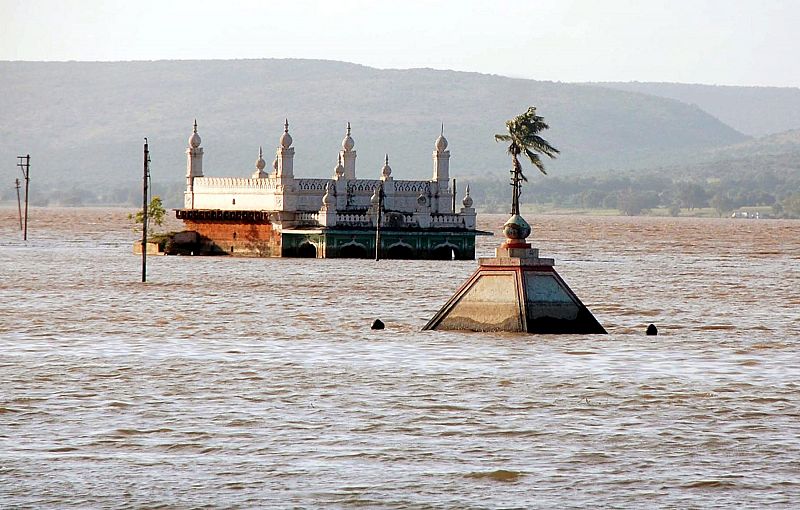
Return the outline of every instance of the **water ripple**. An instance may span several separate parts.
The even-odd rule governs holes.
[[[800,499],[800,404],[800,353],[798,347],[800,222],[760,221],[746,225],[729,219],[531,217],[542,254],[557,257],[558,270],[611,333],[605,337],[420,332],[422,325],[474,270],[474,262],[313,260],[150,257],[150,283],[138,284],[138,259],[130,254],[133,239],[121,209],[32,209],[29,242],[16,241],[14,209],[0,209],[0,501],[8,507],[92,508],[259,508],[376,507],[380,508],[791,507]],[[498,239],[481,238],[478,253],[489,256]],[[497,230],[504,218],[483,215],[482,228]],[[383,332],[368,329],[374,317],[388,324]],[[659,337],[644,336],[648,323],[658,324]]]

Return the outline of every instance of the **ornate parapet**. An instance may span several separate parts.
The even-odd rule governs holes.
[[[431,213],[431,222],[430,226],[433,228],[465,228],[465,224],[464,219],[461,214],[455,213]]]
[[[295,226],[320,226],[320,212],[296,212],[295,215]]]
[[[431,181],[400,180],[394,180],[394,191],[397,193],[411,193],[420,194],[420,193],[429,194],[431,187]]]
[[[360,227],[364,227],[373,225],[372,217],[364,213],[336,212],[336,224],[340,226]]]
[[[226,210],[213,209],[176,209],[176,219],[198,221],[231,221],[247,223],[270,223],[270,213],[267,211]]]
[[[276,190],[277,186],[277,181],[271,178],[261,179],[230,177],[200,177],[194,179],[194,188],[195,192],[234,192],[251,191]]]
[[[301,192],[306,191],[318,191],[324,193],[327,184],[331,183],[331,179],[309,178],[303,178],[301,179],[295,179],[296,189]]]

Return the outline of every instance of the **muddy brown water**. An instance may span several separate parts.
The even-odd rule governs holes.
[[[610,333],[606,336],[539,336],[419,331],[474,269],[476,262],[149,257],[149,283],[140,284],[140,261],[130,250],[135,238],[121,209],[31,209],[28,243],[21,242],[15,208],[0,208],[0,508],[348,508],[666,508],[797,507],[800,500],[800,221],[530,216],[534,245],[556,259],[557,269]],[[480,215],[481,227],[497,231],[504,216]],[[499,238],[480,238],[479,254],[489,256]],[[387,323],[384,331],[369,330],[374,317]],[[644,335],[649,322],[659,327],[658,337]]]

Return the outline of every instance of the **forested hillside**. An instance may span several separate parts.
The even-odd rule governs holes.
[[[596,84],[619,90],[643,93],[676,100],[689,104],[694,104],[742,133],[754,136],[762,136],[800,128],[800,88],[782,87],[757,87],[721,86],[694,84],[631,82],[609,82]]]
[[[589,175],[562,175],[540,176],[533,172],[522,197],[523,202],[552,208],[603,209],[616,209],[625,214],[642,214],[652,209],[665,208],[678,215],[678,209],[713,208],[718,215],[725,215],[736,209],[747,207],[769,207],[769,215],[776,217],[800,217],[800,130],[793,130],[724,147],[707,150],[683,161],[630,171],[607,171]],[[505,182],[493,179],[472,182],[474,200],[491,210],[504,211],[508,208],[509,185]]]
[[[451,172],[458,177],[505,179],[508,162],[502,145],[494,143],[493,134],[504,130],[504,122],[533,104],[552,126],[545,136],[563,152],[558,161],[547,163],[555,176],[641,168],[687,160],[699,152],[746,141],[747,137],[695,106],[659,97],[598,86],[514,79],[499,76],[426,69],[382,70],[340,62],[305,60],[234,60],[230,61],[172,61],[103,63],[69,62],[50,63],[0,62],[0,159],[8,170],[2,197],[10,199],[17,154],[32,154],[33,200],[42,203],[135,203],[141,173],[141,148],[144,136],[149,137],[154,181],[173,204],[181,191],[184,168],[184,148],[196,117],[206,153],[204,165],[207,175],[249,175],[260,145],[270,159],[287,116],[296,149],[295,172],[299,176],[322,177],[331,174],[347,120],[352,123],[358,158],[358,176],[378,176],[384,153],[388,153],[396,178],[418,178],[430,176],[432,145],[442,122],[452,151]]]

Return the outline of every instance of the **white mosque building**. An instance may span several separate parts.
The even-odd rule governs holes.
[[[330,178],[296,178],[293,163],[295,150],[287,119],[270,173],[260,148],[252,175],[240,177],[206,177],[203,168],[203,151],[196,121],[186,149],[187,163],[184,208],[176,210],[177,218],[183,220],[188,231],[196,232],[197,249],[200,253],[266,257],[371,258],[377,255],[383,258],[433,259],[475,259],[475,234],[485,234],[476,229],[476,214],[468,186],[459,208],[456,207],[455,182],[450,180],[448,143],[442,133],[434,142],[432,178],[428,180],[400,180],[394,178],[387,154],[379,179],[361,179],[356,176],[356,149],[349,122],[338,156],[338,160]]]

